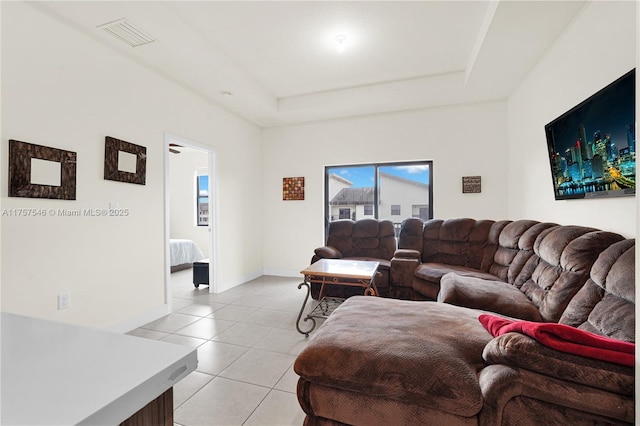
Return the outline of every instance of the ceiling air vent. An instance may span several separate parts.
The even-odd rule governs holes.
[[[126,19],[122,19],[98,26],[98,28],[102,29],[132,47],[137,47],[154,42],[156,40],[147,34],[142,30],[133,25]]]

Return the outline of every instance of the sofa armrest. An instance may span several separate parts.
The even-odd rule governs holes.
[[[415,259],[420,260],[421,255],[419,251],[418,250],[408,249],[397,249],[394,254],[394,258],[399,259]]]
[[[634,383],[634,369],[630,367],[580,356],[559,351],[543,345],[531,337],[518,333],[505,333],[493,339],[485,347],[483,351],[483,357],[488,364],[503,364],[528,370],[559,379],[623,395],[633,396],[635,388]]]
[[[329,246],[325,246],[314,249],[314,253],[320,258],[333,259],[339,259],[343,257],[342,253],[337,249],[335,247]]]
[[[483,398],[483,407],[478,417],[480,426],[490,426],[508,424],[531,424],[554,425],[567,424],[570,417],[576,424],[633,424],[635,416],[635,395],[624,395],[564,380],[527,370],[502,364],[486,366],[479,374],[479,382]]]
[[[416,268],[421,264],[420,253],[416,250],[402,249],[396,251],[390,263],[390,285],[393,287],[401,287],[412,288],[412,285]]]

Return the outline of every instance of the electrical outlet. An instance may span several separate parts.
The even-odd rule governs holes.
[[[58,310],[68,309],[70,306],[70,297],[69,293],[61,293],[63,294],[58,294],[57,298],[58,306]]]

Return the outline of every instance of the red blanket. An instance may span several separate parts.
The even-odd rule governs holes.
[[[560,351],[627,366],[634,366],[634,360],[635,344],[610,338],[581,330],[564,324],[548,323],[541,323],[526,321],[515,321],[492,315],[482,314],[479,319],[483,326],[495,337],[510,332],[516,332],[527,335],[544,345]]]

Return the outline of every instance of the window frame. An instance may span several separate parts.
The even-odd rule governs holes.
[[[211,212],[207,217],[207,222],[201,222],[200,213],[200,205],[207,205],[207,211],[209,206],[209,176],[205,174],[196,173],[196,180],[195,203],[196,201],[195,210],[195,222],[197,227],[209,227],[209,219]],[[200,183],[201,177],[207,177],[207,196],[200,196]],[[205,201],[201,201],[202,198]]]
[[[428,182],[429,187],[428,196],[428,212],[429,218],[433,218],[433,191],[434,193],[433,170],[434,164],[433,160],[412,160],[410,161],[384,162],[353,164],[340,164],[326,165],[324,168],[324,218],[325,225],[324,234],[325,242],[328,235],[328,231],[331,215],[328,197],[329,195],[329,179],[330,177],[329,170],[337,168],[366,167],[374,167],[374,186],[373,218],[376,219],[380,218],[379,209],[380,204],[379,199],[379,183],[380,177],[379,172],[379,168],[384,167],[393,167],[415,165],[428,165]]]

